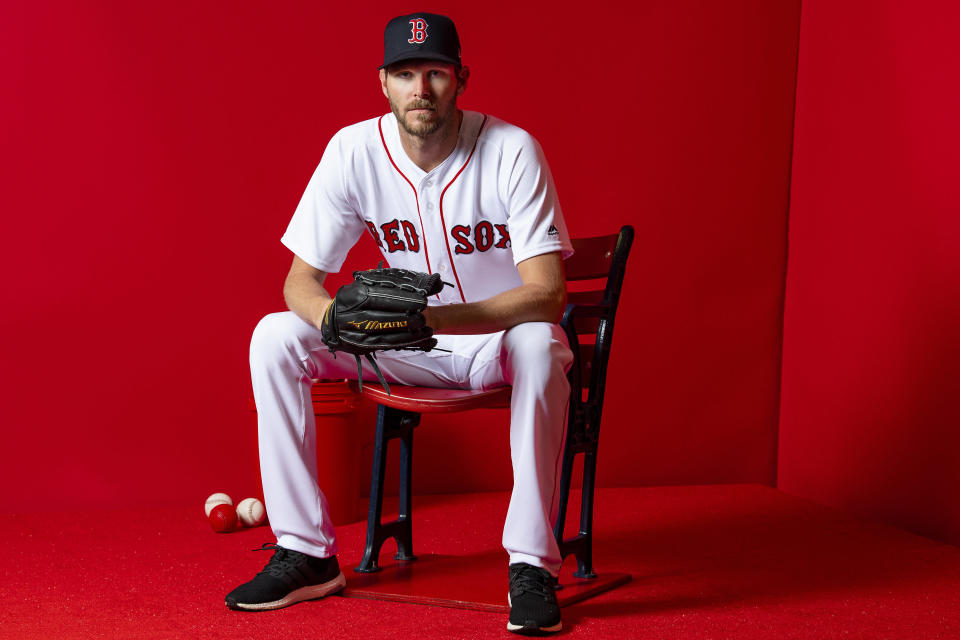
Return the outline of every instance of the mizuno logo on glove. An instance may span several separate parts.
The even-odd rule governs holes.
[[[360,330],[367,331],[379,331],[393,329],[401,329],[409,326],[408,320],[396,321],[388,321],[362,320],[360,321],[348,321],[348,324],[353,326]]]

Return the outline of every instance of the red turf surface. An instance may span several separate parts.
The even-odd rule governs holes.
[[[633,573],[630,584],[564,610],[565,636],[588,638],[960,638],[960,549],[889,528],[857,522],[841,514],[756,485],[601,490],[596,519],[600,539],[596,554],[598,568]],[[272,539],[267,528],[218,535],[211,532],[203,516],[200,496],[197,505],[183,509],[114,511],[82,514],[3,515],[0,530],[8,545],[3,556],[0,637],[7,638],[438,638],[509,638],[503,614],[335,597],[262,614],[235,613],[223,608],[223,594],[261,568],[269,555],[249,551]],[[489,552],[497,547],[507,494],[478,494],[467,496],[425,496],[415,501],[415,551],[462,555]],[[341,528],[341,562],[348,568],[359,558],[363,535],[362,522]]]

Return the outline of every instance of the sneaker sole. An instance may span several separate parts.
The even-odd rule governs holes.
[[[562,629],[562,622],[558,622],[556,625],[545,627],[517,625],[507,621],[507,630],[516,634],[536,636],[541,635],[545,635],[557,632]],[[508,603],[512,608],[512,601],[508,592]]]
[[[252,611],[261,611],[279,609],[302,601],[322,598],[337,592],[344,588],[346,581],[342,571],[336,578],[320,585],[313,585],[301,588],[293,591],[283,598],[275,601],[263,603],[227,603],[228,608],[235,610]]]
[[[557,632],[562,629],[562,623],[559,623],[553,626],[547,627],[531,627],[520,625],[515,625],[509,622],[507,624],[507,630],[522,635],[545,635]]]

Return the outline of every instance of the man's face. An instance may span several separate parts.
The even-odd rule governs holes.
[[[380,72],[382,88],[401,127],[410,135],[425,138],[444,127],[456,113],[456,99],[465,89],[466,69],[461,70],[461,76],[458,81],[455,65],[433,61],[414,60],[397,63]]]

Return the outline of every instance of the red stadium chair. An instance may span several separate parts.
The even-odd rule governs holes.
[[[560,511],[554,530],[563,558],[575,554],[578,566],[573,575],[579,578],[595,578],[592,564],[593,506],[596,459],[607,365],[611,348],[614,324],[627,259],[635,233],[631,226],[623,226],[618,233],[605,236],[572,239],[575,254],[564,263],[568,282],[596,281],[596,289],[568,292],[568,304],[561,322],[574,355],[574,362],[568,374],[572,388],[568,416],[568,428],[562,463]],[[379,384],[365,383],[361,392],[355,382],[350,387],[378,405],[366,545],[362,560],[354,570],[363,574],[379,571],[378,559],[380,550],[386,540],[394,538],[397,545],[396,560],[413,561],[411,506],[411,482],[413,433],[423,413],[448,413],[480,408],[509,408],[511,389],[507,387],[486,391],[442,389],[391,385],[391,396]],[[381,523],[387,447],[392,439],[399,439],[401,445],[398,518],[388,523]],[[579,533],[564,539],[564,525],[575,458],[583,453],[583,478]]]

